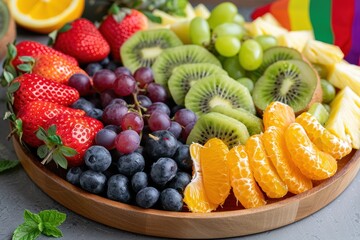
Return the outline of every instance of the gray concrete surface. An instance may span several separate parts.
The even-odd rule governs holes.
[[[109,240],[122,239],[158,239],[151,237],[145,236],[114,229],[84,218],[65,208],[50,198],[35,185],[29,178],[21,166],[19,166],[14,169],[0,174],[0,240],[7,240],[11,239],[12,234],[16,227],[23,222],[23,213],[25,209],[35,212],[37,212],[47,209],[56,209],[67,214],[67,219],[60,227],[64,236],[62,239],[70,240],[74,239],[81,240],[86,240],[105,239]],[[314,214],[302,220],[287,226],[267,232],[236,238],[233,239],[250,240],[360,240],[360,174],[358,174],[354,180],[344,192],[336,199],[326,207]],[[0,158],[9,159],[17,159],[11,143],[6,140],[6,137],[9,132],[9,126],[8,122],[0,120]],[[47,39],[40,35],[35,35],[22,30],[18,36],[18,39],[34,39],[45,43]],[[0,114],[2,119],[5,110],[4,95],[4,90],[0,89]],[[38,239],[49,239],[43,236]]]

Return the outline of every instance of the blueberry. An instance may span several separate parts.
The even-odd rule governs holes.
[[[90,169],[95,171],[102,172],[109,168],[112,159],[110,153],[105,147],[97,145],[94,145],[87,149],[85,153],[84,158],[85,163]]]
[[[71,107],[75,109],[80,109],[86,111],[84,112],[88,112],[92,110],[95,106],[94,104],[87,100],[83,98],[80,98],[72,104]]]
[[[175,177],[168,183],[168,186],[171,188],[173,188],[181,192],[183,192],[186,186],[191,182],[191,178],[190,174],[189,174],[185,172],[177,172]]]
[[[142,172],[145,166],[145,161],[143,157],[140,153],[136,152],[132,152],[134,153],[127,154],[120,156],[117,162],[119,173],[123,174],[129,177],[133,175],[137,172]]]
[[[133,175],[131,180],[131,184],[133,191],[137,193],[139,191],[144,188],[148,186],[148,178],[146,173],[144,172],[138,172]]]
[[[160,193],[159,192],[156,188],[152,187],[145,187],[138,192],[136,196],[136,201],[137,205],[143,208],[149,208],[155,205],[159,198]]]
[[[125,203],[126,203],[130,202],[131,196],[130,190],[129,181],[127,177],[121,174],[117,174],[112,176],[108,179],[107,196],[110,199]]]
[[[109,57],[108,57],[104,58],[104,59],[100,61],[100,65],[104,66],[104,67],[110,63],[110,61]]]
[[[167,188],[163,190],[160,195],[160,199],[162,207],[164,210],[173,211],[181,211],[183,206],[183,200],[182,196],[179,192],[172,188]]]
[[[85,190],[92,193],[97,194],[101,193],[104,189],[106,181],[106,176],[103,174],[99,172],[96,172],[92,170],[87,170],[80,175],[80,186]]]
[[[177,149],[173,157],[179,168],[185,171],[191,171],[192,169],[192,162],[189,150],[189,145],[182,145],[181,143]]]
[[[161,157],[169,157],[171,158],[175,153],[178,146],[177,141],[174,135],[170,132],[166,130],[161,130],[151,133],[147,138],[145,144],[145,148],[148,155],[150,157],[156,160]]]
[[[75,185],[79,185],[80,183],[80,176],[82,173],[83,172],[81,168],[79,167],[73,167],[69,169],[66,175],[66,180],[71,183]]]
[[[87,65],[85,69],[86,72],[89,76],[93,76],[95,73],[103,68],[101,64],[97,63],[91,63]]]
[[[100,109],[98,108],[94,108],[86,112],[86,115],[90,117],[94,118],[98,120],[101,120],[103,113],[104,112]]]
[[[152,181],[160,186],[164,186],[164,185],[175,177],[178,168],[176,163],[173,159],[169,158],[160,158],[159,160],[154,163],[153,164],[150,171],[150,174]]]
[[[112,124],[108,125],[103,128],[108,129],[109,129],[113,131],[117,134],[119,134],[121,131],[121,127],[120,127],[116,125],[110,125]]]

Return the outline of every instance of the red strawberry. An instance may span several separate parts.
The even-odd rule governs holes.
[[[87,73],[78,66],[70,64],[61,57],[57,55],[53,54],[45,54],[34,57],[34,62],[29,62],[32,66],[31,72],[42,76],[50,80],[64,84],[67,84],[68,80],[73,74],[77,73],[81,73],[87,76]]]
[[[20,87],[14,94],[14,109],[16,113],[19,109],[23,106],[32,101],[39,100],[57,103],[66,106],[71,104],[79,99],[79,94],[77,90],[73,88],[50,80],[36,74],[24,74],[13,80],[20,83]]]
[[[41,158],[47,157],[43,161],[43,163],[47,163],[52,159],[59,165],[64,168],[67,168],[67,165],[71,166],[79,166],[84,163],[83,157],[86,151],[93,143],[96,133],[103,128],[103,124],[96,119],[85,116],[63,115],[58,115],[49,121],[48,121],[45,127],[47,133],[44,129],[40,129],[38,135],[45,143],[49,150],[44,151],[44,147],[40,146],[41,149],[37,149]],[[56,129],[53,127],[56,126]]]
[[[66,114],[77,116],[84,116],[85,112],[82,110],[73,109],[59,104],[43,101],[32,101],[23,106],[19,111],[17,115],[17,119],[21,119],[22,123],[22,128],[18,129],[22,135],[22,140],[29,145],[33,147],[37,147],[44,143],[36,137],[35,132],[41,127],[45,127],[45,124],[51,119],[59,115]]]
[[[12,65],[15,67],[23,62],[18,57],[25,56],[35,57],[42,54],[46,54],[48,53],[60,56],[61,57],[73,65],[78,65],[76,59],[70,56],[56,50],[52,48],[42,44],[38,42],[30,41],[24,41],[19,43],[15,46],[17,50],[17,52],[16,56],[12,61]]]
[[[86,63],[99,61],[105,58],[109,54],[110,50],[109,45],[92,22],[84,18],[80,18],[71,23],[67,24],[58,31],[53,47],[58,50],[69,55],[74,57],[81,63]]]
[[[112,55],[115,60],[120,61],[120,48],[125,41],[137,31],[147,29],[148,23],[146,16],[137,10],[124,8],[120,9],[114,5],[111,9],[110,13],[104,20],[100,25],[99,30],[104,37],[110,45]]]

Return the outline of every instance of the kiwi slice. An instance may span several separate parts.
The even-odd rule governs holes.
[[[261,110],[265,110],[268,104],[274,101],[280,101],[292,107],[295,113],[303,111],[307,108],[313,97],[319,81],[318,76],[314,69],[307,63],[301,60],[282,60],[274,63],[268,67],[264,74],[255,84],[253,92],[253,99],[256,107]]]
[[[218,105],[224,105],[233,108],[243,108],[247,110],[252,113],[255,113],[255,109],[253,101],[248,89],[240,83],[225,75],[216,74],[199,80],[192,86],[188,92],[185,97],[185,107],[195,112],[199,116],[210,111],[214,107]]]
[[[177,105],[184,105],[184,100],[186,94],[189,90],[196,82],[198,80],[217,73],[226,75],[228,73],[216,65],[209,63],[194,63],[192,64],[184,64],[174,68],[173,73],[169,79],[168,84],[169,90],[174,100]]]
[[[198,120],[194,126],[187,139],[187,144],[190,144],[194,142],[202,144],[205,144],[207,140],[215,137],[223,140],[226,145],[230,148],[237,145],[241,144],[245,144],[249,136],[248,130],[244,124],[232,118],[222,114],[213,112],[202,115]]]
[[[153,65],[152,68],[154,72],[154,76],[155,82],[167,87],[167,83],[169,79],[173,72],[174,68],[180,65],[190,63],[211,63],[220,67],[221,67],[221,64],[217,58],[207,50],[201,46],[195,45],[184,45],[165,50],[163,52],[156,60]]]
[[[151,67],[158,56],[162,53],[164,49],[175,47],[183,44],[181,40],[177,36],[175,33],[168,29],[151,29],[153,30],[139,31],[132,35],[122,46],[120,52],[123,65],[128,68],[133,72],[137,69],[141,67]]]
[[[275,46],[268,49],[264,51],[263,57],[263,61],[259,68],[253,71],[248,72],[249,77],[254,81],[257,81],[264,73],[267,68],[272,64],[278,61],[283,60],[302,59],[302,56],[300,52],[295,49],[286,47],[279,46]]]
[[[246,126],[250,136],[256,134],[263,132],[263,123],[261,119],[249,112],[241,108],[236,109],[224,106],[216,106],[211,109],[211,112],[215,112],[220,113],[237,120],[244,124]]]

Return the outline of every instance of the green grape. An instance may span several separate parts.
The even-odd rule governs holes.
[[[244,26],[245,21],[244,17],[240,14],[238,14],[240,13],[236,14],[233,20],[233,22],[237,24],[242,26],[243,24]]]
[[[269,35],[260,35],[256,37],[255,38],[255,39],[261,46],[264,52],[267,48],[273,47],[278,45],[277,39],[273,36]]]
[[[237,39],[241,39],[244,35],[245,33],[245,29],[241,26],[237,24],[233,23],[225,23],[218,25],[215,29],[214,27],[213,33],[212,33],[215,38],[225,36],[233,36],[239,38]]]
[[[262,64],[263,58],[263,51],[259,43],[256,41],[252,39],[247,39],[249,40],[244,41],[240,49],[239,54],[239,60],[240,64],[245,70],[249,70],[250,71],[255,70]]]
[[[244,77],[242,78],[240,78],[236,80],[236,81],[240,83],[248,89],[251,94],[252,92],[254,87],[254,83],[251,79]]]
[[[237,56],[233,56],[235,57],[225,58],[227,59],[223,61],[223,69],[228,73],[230,77],[234,79],[238,79],[244,77],[246,72],[245,71],[241,66],[240,64]]]
[[[223,37],[218,37],[215,42],[215,48],[220,55],[227,57],[231,57],[237,55],[240,49],[241,44],[239,39],[235,37],[231,36],[221,36]]]
[[[308,111],[311,115],[312,115],[323,125],[325,124],[329,117],[329,113],[324,106],[320,103],[315,103],[311,105]]]
[[[321,86],[323,94],[322,101],[324,103],[330,103],[334,98],[336,94],[336,91],[334,86],[328,81],[324,79],[321,79]]]
[[[191,21],[190,26],[190,31],[189,29],[190,34],[190,37],[193,44],[204,46],[209,44],[211,39],[210,28],[208,22],[204,19],[200,17],[196,17]]]
[[[213,29],[217,26],[223,23],[228,22],[233,22],[234,18],[238,12],[236,5],[230,2],[225,2],[219,4],[212,10],[209,18],[208,19],[209,24],[211,29]]]

